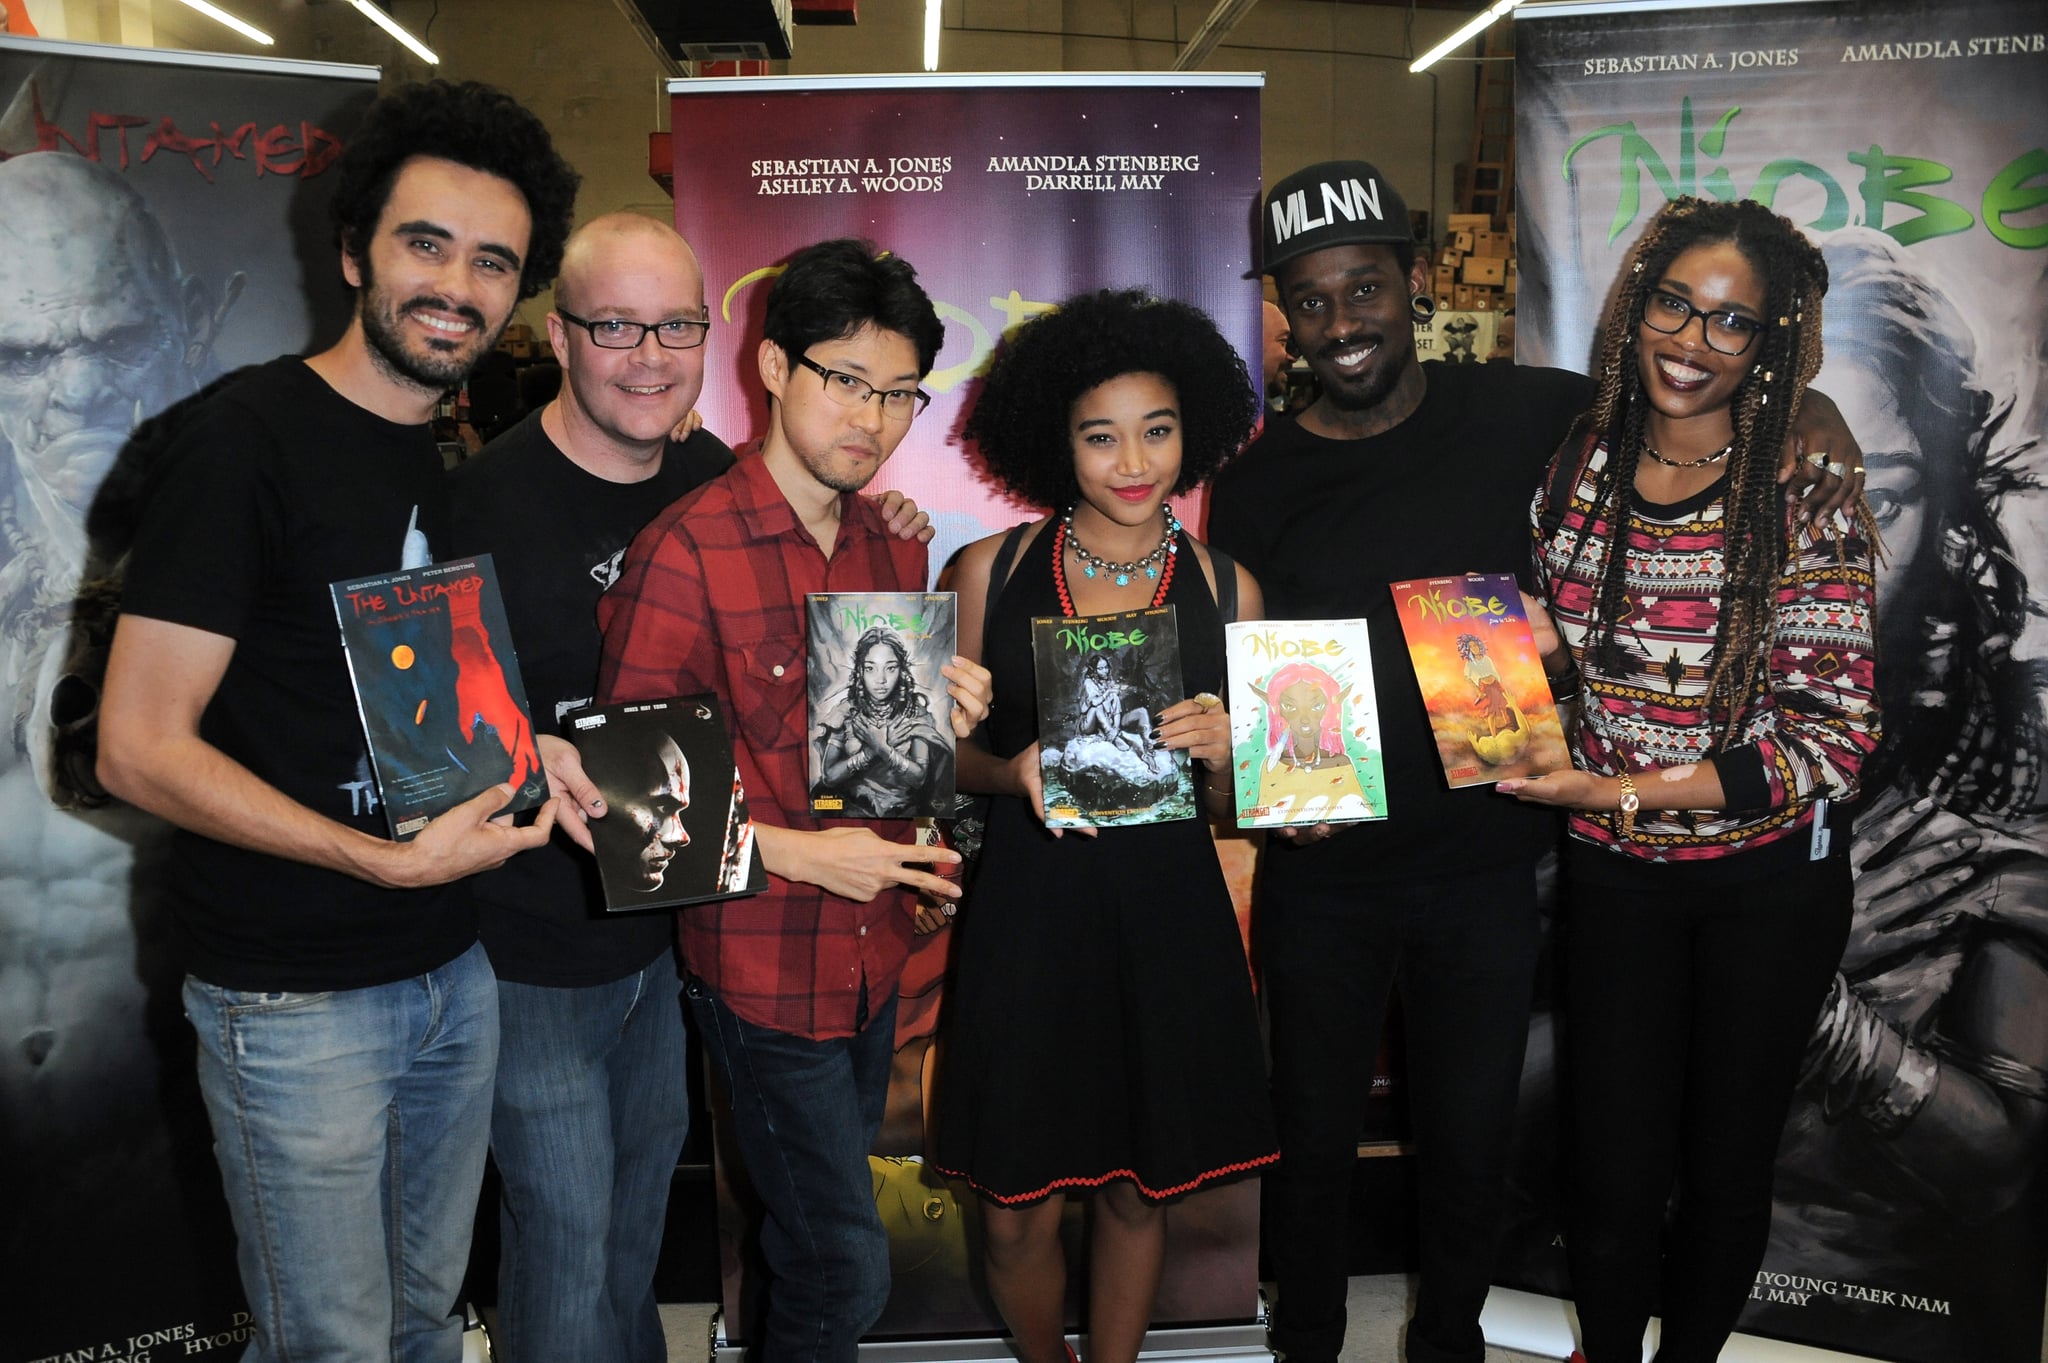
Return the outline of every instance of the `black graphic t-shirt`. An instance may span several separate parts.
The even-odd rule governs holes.
[[[1266,872],[1278,883],[1445,876],[1475,865],[1533,861],[1560,836],[1555,814],[1476,787],[1448,790],[1388,587],[1397,581],[1470,572],[1512,572],[1527,587],[1532,573],[1529,507],[1549,458],[1594,395],[1591,382],[1579,374],[1500,363],[1456,365],[1425,363],[1426,393],[1416,413],[1383,434],[1353,441],[1322,438],[1289,421],[1277,422],[1216,478],[1209,502],[1208,539],[1247,566],[1261,585],[1267,612],[1274,619],[1366,618],[1382,737],[1389,818],[1341,828],[1328,840],[1306,845],[1280,844]]]
[[[449,474],[454,553],[493,555],[537,733],[559,735],[561,714],[591,700],[602,651],[595,615],[597,599],[617,575],[624,552],[637,532],[680,496],[733,465],[733,451],[705,431],[670,445],[655,476],[636,483],[615,483],[587,472],[565,456],[547,435],[536,411]],[[665,950],[673,937],[673,917],[667,912],[606,916],[592,858],[559,834],[547,845],[473,879],[482,936],[499,977],[523,984],[575,987],[604,983],[638,970]]]
[[[197,628],[236,640],[231,661],[200,723],[204,739],[300,804],[374,836],[387,837],[328,585],[447,557],[446,493],[440,457],[428,427],[391,423],[344,399],[296,357],[257,366],[196,410],[148,473],[139,529],[123,592],[123,612]],[[260,991],[356,989],[418,974],[451,960],[475,941],[474,910],[465,885],[396,892],[344,875],[182,832],[176,840],[169,888],[192,974],[221,987]]]

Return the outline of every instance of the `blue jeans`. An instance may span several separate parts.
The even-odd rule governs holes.
[[[674,954],[666,952],[639,971],[603,985],[567,988],[498,982],[502,1037],[490,1141],[503,1186],[496,1356],[510,1363],[592,1360],[598,1363],[663,1363],[668,1355],[653,1288],[671,1183],[689,1123],[686,1042]]]
[[[488,1137],[491,1088],[499,1041],[495,980],[481,945],[427,974],[364,989],[321,993],[237,992],[187,977],[182,998],[198,1038],[198,1073],[238,1241],[238,1265],[254,1328],[244,1363],[454,1363],[463,1353],[460,1298]]]
[[[894,990],[854,1037],[816,1041],[746,1023],[725,1007],[697,977],[687,975],[684,991],[699,1025],[701,1038],[729,1093],[741,1161],[766,1213],[759,1240],[769,1273],[766,1313],[751,1355],[764,1363],[851,1363],[859,1340],[887,1307],[891,1284],[888,1238],[877,1212],[868,1156],[883,1118],[892,1061],[897,1005]]]

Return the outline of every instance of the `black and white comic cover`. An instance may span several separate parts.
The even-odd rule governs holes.
[[[1052,827],[1099,827],[1196,818],[1197,808],[1185,752],[1161,747],[1153,737],[1160,711],[1184,697],[1175,608],[1171,605],[1104,615],[1032,620],[1046,823]]]
[[[808,767],[811,812],[827,818],[950,817],[955,810],[955,738],[951,725],[951,701],[941,669],[957,652],[956,599],[952,593],[829,593],[807,596],[807,675],[810,723]]]
[[[606,799],[607,813],[590,824],[607,911],[620,912],[680,906],[756,893],[766,886],[725,720],[715,695],[703,694],[672,699],[593,706],[574,712],[566,718],[567,737],[577,746],[585,771]]]

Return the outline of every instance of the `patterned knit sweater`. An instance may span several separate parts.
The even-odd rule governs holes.
[[[1719,750],[1705,703],[1722,588],[1725,480],[1675,506],[1637,506],[1627,527],[1626,607],[1615,633],[1619,666],[1600,668],[1584,653],[1600,577],[1613,536],[1604,516],[1589,518],[1596,479],[1608,456],[1602,444],[1588,458],[1561,518],[1545,510],[1555,478],[1547,479],[1532,508],[1537,581],[1544,600],[1584,677],[1573,757],[1579,768],[1611,777],[1628,768],[1650,795],[1643,772],[1712,760],[1730,806],[1723,811],[1640,811],[1630,840],[1620,840],[1618,813],[1579,811],[1570,818],[1572,835],[1629,857],[1672,862],[1717,858],[1791,838],[1809,825],[1816,800],[1853,797],[1861,764],[1877,743],[1878,717],[1874,685],[1875,581],[1870,547],[1853,528],[1802,526],[1779,579],[1769,669],[1771,688],[1743,718],[1737,743]],[[1557,524],[1547,543],[1541,539],[1546,520]]]

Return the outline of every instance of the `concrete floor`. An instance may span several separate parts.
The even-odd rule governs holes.
[[[1405,1275],[1357,1276],[1351,1280],[1347,1342],[1340,1363],[1392,1363],[1400,1358],[1398,1342],[1409,1308],[1413,1282]],[[669,1346],[669,1363],[708,1363],[713,1304],[665,1304],[661,1309]],[[1557,1359],[1489,1346],[1485,1363],[1557,1363]]]

